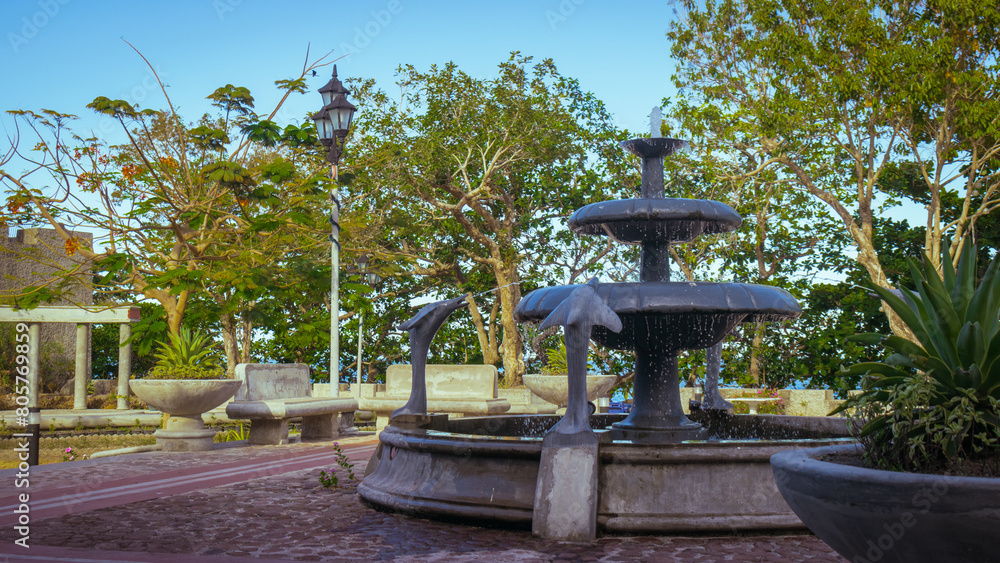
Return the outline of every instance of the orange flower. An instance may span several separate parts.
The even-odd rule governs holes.
[[[72,237],[65,240],[65,251],[68,256],[73,256],[76,252],[79,247],[79,243],[77,237]]]

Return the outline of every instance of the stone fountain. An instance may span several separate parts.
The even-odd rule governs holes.
[[[717,343],[739,323],[796,318],[802,311],[795,299],[782,288],[739,283],[675,282],[670,281],[670,244],[688,242],[701,235],[728,232],[739,227],[743,219],[728,205],[716,201],[664,198],[663,159],[687,144],[683,141],[659,137],[632,139],[623,143],[624,149],[642,158],[641,198],[592,203],[576,211],[569,219],[569,227],[576,233],[611,237],[616,241],[641,245],[639,282],[598,284],[597,292],[622,319],[624,327],[619,334],[597,326],[591,338],[609,348],[635,350],[634,405],[627,419],[612,426],[614,439],[663,443],[707,438],[706,428],[688,419],[681,408],[677,354],[681,350],[709,348]],[[514,312],[520,321],[542,321],[577,287],[571,285],[545,288],[528,293]]]
[[[768,462],[772,453],[850,439],[844,418],[733,415],[721,407],[686,416],[680,401],[677,352],[712,347],[740,323],[796,318],[802,311],[792,295],[779,288],[739,283],[670,281],[669,245],[691,241],[701,235],[728,232],[740,227],[741,217],[727,205],[715,201],[665,198],[662,160],[687,144],[683,141],[658,137],[659,117],[653,122],[653,137],[628,140],[621,146],[642,159],[641,198],[592,203],[576,211],[569,219],[570,229],[580,234],[612,237],[615,241],[641,245],[639,282],[607,283],[591,280],[592,291],[622,323],[594,324],[589,337],[607,347],[635,351],[634,405],[629,415],[590,415],[585,421],[596,434],[591,451],[596,462],[596,490],[585,494],[596,517],[596,530],[604,532],[673,532],[796,529],[804,527],[776,490]],[[540,518],[552,519],[551,506],[537,495],[551,492],[538,483],[554,481],[548,435],[561,419],[557,416],[528,415],[454,419],[439,414],[414,425],[412,417],[385,429],[358,491],[364,501],[378,508],[434,517],[467,519],[527,527]],[[543,322],[582,286],[569,285],[538,289],[525,296],[514,313],[521,322]],[[580,410],[566,409],[577,428]]]

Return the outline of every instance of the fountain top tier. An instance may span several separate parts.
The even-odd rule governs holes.
[[[688,242],[703,234],[715,234],[733,231],[741,225],[742,219],[730,206],[716,201],[693,199],[665,198],[661,197],[606,201],[590,204],[574,211],[567,224],[575,233],[591,235],[606,235],[621,243],[659,243],[664,244]]]
[[[615,312],[623,316],[626,327],[619,336],[596,330],[593,338],[602,344],[621,349],[652,346],[675,350],[704,348],[713,345],[739,322],[757,322],[796,318],[802,309],[788,292],[776,287],[734,283],[690,282],[669,282],[669,245],[687,242],[701,235],[729,232],[739,228],[743,218],[727,204],[711,200],[664,197],[663,158],[689,145],[686,141],[655,136],[624,141],[622,147],[643,159],[642,198],[594,202],[575,211],[569,219],[569,226],[576,234],[609,236],[622,243],[642,243],[640,282],[597,284],[598,293]],[[577,287],[569,285],[537,289],[525,296],[514,313],[520,322],[542,320]],[[655,109],[651,125],[653,136],[659,132],[659,117]],[[688,330],[675,330],[686,323],[703,328],[695,334]]]
[[[621,143],[622,148],[642,158],[641,198],[597,202],[578,209],[569,219],[569,227],[576,233],[591,235],[606,235],[621,243],[642,243],[647,246],[668,246],[672,243],[688,242],[703,234],[714,234],[728,232],[738,229],[742,222],[740,215],[728,205],[717,201],[680,198],[664,198],[663,158],[688,146],[686,141],[661,137],[630,139]],[[653,130],[658,131],[658,119],[654,119]]]

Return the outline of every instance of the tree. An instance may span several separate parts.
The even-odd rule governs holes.
[[[9,192],[7,211],[0,219],[7,224],[47,223],[64,238],[67,254],[80,256],[101,275],[95,284],[98,293],[153,299],[163,307],[170,332],[176,334],[192,302],[220,320],[230,373],[238,361],[248,361],[254,307],[269,279],[279,277],[286,263],[276,257],[286,254],[307,254],[326,241],[319,228],[325,203],[323,167],[313,126],[280,128],[271,120],[285,100],[294,92],[306,93],[305,76],[325,64],[321,59],[310,62],[307,57],[299,77],[275,82],[284,95],[268,117],[253,113],[254,100],[247,89],[230,85],[217,89],[208,97],[223,114],[216,117],[205,116],[196,124],[185,125],[164,90],[168,111],[141,110],[127,102],[100,97],[87,107],[118,120],[129,140],[125,145],[110,146],[101,139],[76,135],[68,127],[74,116],[49,110],[10,112],[39,139],[30,151],[19,150],[16,139],[3,165],[27,164],[26,171],[0,170],[0,179]],[[100,246],[76,238],[64,222],[106,235]],[[55,187],[41,189],[32,186],[49,182]],[[47,295],[36,291],[34,303]]]
[[[403,97],[396,102],[367,82],[355,92],[361,111],[346,156],[355,175],[345,188],[349,197],[362,192],[373,213],[368,213],[375,257],[398,273],[425,276],[426,284],[449,296],[465,292],[474,293],[469,308],[485,363],[502,363],[508,384],[518,384],[525,369],[521,336],[512,314],[523,293],[539,285],[566,281],[562,254],[565,218],[583,204],[621,194],[632,189],[622,179],[629,168],[616,142],[621,138],[600,101],[580,90],[577,81],[561,76],[550,59],[531,65],[531,59],[515,53],[499,67],[498,77],[483,80],[471,77],[451,63],[422,72],[409,65],[399,69]],[[605,240],[581,240],[574,265],[579,272],[596,272],[596,258],[612,251]]]
[[[684,93],[680,113],[718,146],[751,155],[758,165],[748,176],[772,171],[821,202],[857,246],[857,258],[874,284],[888,288],[889,280],[873,242],[879,180],[900,161],[916,161],[928,207],[923,251],[935,261],[944,240],[951,235],[950,257],[957,263],[964,238],[1000,204],[998,174],[1000,167],[1000,67],[996,66],[1000,47],[1000,11],[995,0],[861,2],[840,0],[746,2],[742,0],[683,2],[684,13],[668,32],[679,66],[674,82]],[[950,196],[962,201],[961,212],[950,221],[941,216],[942,201]],[[894,333],[908,335],[906,327],[884,306]]]
[[[763,328],[763,337],[755,355],[742,352],[751,345],[746,339],[735,342],[725,365],[727,379],[740,380],[750,367],[746,358],[757,358],[762,376],[769,387],[784,387],[798,383],[811,388],[835,389],[839,392],[857,388],[861,377],[845,378],[840,374],[842,366],[878,359],[879,347],[850,341],[848,337],[859,332],[889,330],[888,318],[879,311],[879,302],[871,290],[862,286],[869,279],[866,270],[846,255],[838,245],[818,245],[813,255],[806,261],[825,264],[829,271],[844,277],[843,281],[832,283],[806,278],[782,281],[783,285],[798,297],[803,309],[802,317],[792,322],[768,323]],[[883,259],[883,265],[890,283],[897,284],[910,275],[904,257],[918,255],[924,239],[923,228],[910,228],[906,221],[875,218],[873,241],[876,251]]]

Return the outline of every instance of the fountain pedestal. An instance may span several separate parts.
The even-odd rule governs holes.
[[[636,368],[633,393],[634,403],[627,419],[612,425],[612,435],[615,440],[627,440],[648,443],[673,443],[688,440],[699,440],[707,438],[707,431],[699,424],[688,419],[683,411],[680,396],[677,354],[638,348],[636,352]]]

